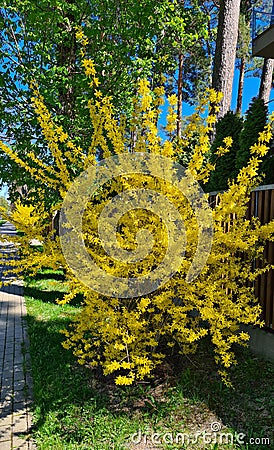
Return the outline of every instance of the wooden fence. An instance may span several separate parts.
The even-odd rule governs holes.
[[[273,219],[274,219],[274,185],[267,185],[259,187],[252,191],[250,200],[248,205],[247,218],[248,220],[252,217],[258,217],[263,225]],[[272,268],[270,271],[259,276],[254,285],[255,293],[259,300],[263,310],[262,317],[265,323],[267,330],[274,332],[274,271]],[[265,246],[264,255],[268,262],[274,264],[274,242],[270,242],[268,241]],[[209,198],[209,203],[214,207],[218,202],[218,194],[216,193],[210,193]],[[258,262],[254,261],[255,267],[258,267]]]

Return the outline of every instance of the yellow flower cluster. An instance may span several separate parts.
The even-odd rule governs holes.
[[[140,209],[131,210],[121,218],[117,231],[117,240],[123,249],[134,251],[137,245],[136,236],[140,229],[147,229],[155,237],[152,251],[141,261],[129,264],[110,257],[102,247],[98,230],[98,220],[103,209],[114,196],[129,189],[147,188],[158,191],[175,205],[185,224],[187,240],[186,253],[179,270],[163,287],[145,296],[128,299],[118,298],[107,298],[93,291],[75,278],[62,255],[59,240],[45,233],[52,213],[46,213],[43,202],[26,207],[17,203],[11,219],[26,234],[21,238],[22,248],[21,270],[36,271],[41,267],[64,267],[70,281],[70,291],[62,302],[69,301],[80,292],[84,297],[84,305],[69,329],[64,331],[65,338],[64,347],[72,349],[79,363],[102,367],[105,374],[115,374],[117,385],[127,385],[150,376],[156,366],[162,362],[165,355],[158,350],[163,341],[172,348],[176,342],[183,353],[193,352],[202,338],[209,335],[216,349],[216,361],[220,366],[220,374],[227,380],[227,369],[236,361],[231,347],[236,343],[244,345],[249,336],[240,331],[240,324],[260,324],[260,309],[248,280],[253,281],[261,273],[269,269],[269,265],[251,272],[253,258],[262,259],[264,243],[267,239],[274,240],[274,222],[261,226],[257,220],[246,220],[247,199],[250,191],[257,181],[259,164],[271,138],[271,126],[274,116],[251,150],[252,155],[247,166],[241,170],[237,178],[220,198],[220,202],[213,212],[214,222],[214,235],[212,249],[206,265],[198,277],[190,284],[185,279],[197,248],[198,230],[196,215],[185,196],[169,183],[143,174],[131,174],[119,177],[97,192],[87,205],[83,220],[83,232],[86,248],[91,258],[106,272],[125,278],[133,278],[148,273],[163,260],[169,241],[168,231],[157,215]],[[214,167],[206,161],[210,145],[209,134],[216,120],[213,112],[217,110],[221,95],[209,89],[183,131],[182,139],[174,143],[172,137],[162,142],[158,132],[159,108],[162,104],[163,87],[158,87],[151,92],[148,80],[140,80],[130,123],[130,141],[126,132],[124,118],[116,117],[110,97],[105,97],[97,88],[95,64],[85,57],[83,64],[86,75],[91,78],[95,93],[88,103],[93,132],[90,147],[84,152],[75,146],[61,127],[55,125],[36,86],[34,90],[33,105],[56,167],[50,167],[30,152],[29,157],[37,169],[32,169],[5,144],[0,143],[1,149],[23,169],[27,170],[44,184],[59,189],[61,199],[72,179],[68,168],[71,163],[75,164],[78,172],[96,162],[98,153],[104,158],[114,154],[125,154],[129,151],[155,153],[174,159],[179,147],[182,151],[191,147],[192,157],[187,169],[196,179],[206,181]],[[169,107],[167,119],[167,129],[171,134],[176,126],[177,119],[174,108],[178,100],[174,95],[169,97]],[[30,238],[37,238],[43,242],[43,251],[35,252],[29,245]],[[219,151],[220,155],[228,151],[233,141],[228,135]],[[76,35],[85,48],[87,41],[80,28]],[[209,106],[209,116],[204,120],[204,111]],[[244,251],[245,258],[238,256]]]
[[[38,165],[41,170],[41,172],[50,185],[61,184],[63,194],[69,186],[71,181],[66,159],[71,163],[81,167],[83,163],[84,155],[81,148],[76,146],[69,138],[68,134],[64,132],[62,126],[56,126],[44,102],[44,99],[34,82],[33,82],[31,86],[33,90],[32,102],[43,134],[47,142],[49,149],[57,167],[58,171],[44,164],[36,158],[33,152],[29,153],[30,158]],[[62,151],[59,144],[63,144],[67,147],[67,151]]]
[[[177,99],[175,95],[172,95],[168,97],[169,105],[170,105],[168,108],[167,120],[166,131],[170,133],[171,133],[176,130],[177,124],[177,115],[175,107],[177,104]]]
[[[76,40],[82,45],[81,54],[82,57],[84,57],[85,52],[84,50],[86,46],[87,46],[89,41],[88,40],[84,33],[82,28],[80,26],[76,26],[78,27],[75,27],[76,32],[75,37],[76,35]]]

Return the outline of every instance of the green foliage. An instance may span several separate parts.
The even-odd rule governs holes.
[[[237,115],[230,111],[216,123],[216,135],[211,148],[211,159],[213,164],[216,161],[215,171],[212,172],[209,182],[206,186],[207,192],[214,191],[220,191],[228,189],[228,180],[236,179],[237,171],[235,165],[235,161],[236,155],[239,151],[239,140],[243,125],[243,120]],[[223,140],[228,136],[232,136],[233,142],[229,152],[224,154],[221,158],[217,159],[216,152],[218,151],[219,147],[223,145]]]
[[[267,185],[270,184],[274,184],[274,153],[273,142],[272,140],[272,145],[268,154],[263,157],[263,160],[260,173],[262,174],[263,178],[263,184]]]
[[[239,30],[237,48],[237,58],[240,58],[249,59],[251,55],[250,54],[250,15],[249,13],[247,17],[247,14],[242,12],[240,13],[239,22]]]
[[[204,50],[204,42],[207,37],[207,16],[195,2],[190,2],[186,8],[180,1],[166,0],[160,3],[155,0],[127,1],[106,0],[102,1],[58,0],[43,0],[38,4],[33,0],[5,0],[0,11],[0,27],[2,31],[0,38],[1,55],[0,60],[0,92],[1,98],[0,115],[1,119],[0,136],[14,146],[18,155],[31,166],[34,165],[28,155],[32,151],[40,159],[54,165],[44,140],[41,136],[37,124],[32,115],[30,81],[34,78],[43,89],[43,96],[56,121],[69,133],[76,145],[85,146],[89,145],[92,128],[88,123],[88,111],[85,107],[86,78],[81,72],[80,50],[75,38],[75,27],[83,24],[89,41],[85,52],[95,60],[101,92],[106,95],[113,96],[113,104],[116,111],[123,112],[127,117],[130,113],[137,79],[148,77],[152,87],[157,87],[162,72],[168,75],[166,89],[168,93],[176,89],[176,73],[178,56],[181,51],[186,55],[184,90],[185,100],[195,96],[203,78],[205,80],[208,72],[202,68],[207,64]],[[17,198],[16,186],[26,184],[33,193],[38,186],[33,177],[19,169],[6,154],[0,153],[1,170],[0,179],[4,182],[13,183],[10,194],[12,200]],[[58,202],[58,193],[49,188],[47,200],[50,205]],[[77,167],[70,166],[71,173],[77,172]],[[199,82],[195,73],[199,72]],[[28,136],[32,136],[31,143]]]
[[[267,107],[262,99],[257,98],[253,98],[246,115],[246,118],[244,123],[244,127],[241,133],[239,143],[239,149],[236,156],[236,161],[235,166],[238,171],[247,164],[250,157],[250,147],[254,145],[258,139],[259,133],[263,131],[267,121]]]
[[[227,190],[228,186],[228,180],[235,179],[240,169],[246,165],[250,157],[250,147],[256,143],[260,132],[263,130],[267,120],[267,108],[262,99],[254,98],[251,103],[244,120],[232,112],[228,112],[216,125],[216,136],[211,148],[211,162],[216,164],[215,170],[211,175],[210,179],[205,188],[207,192]],[[270,184],[274,183],[274,164],[273,149],[262,158],[262,164],[259,172],[262,178],[264,184]],[[217,159],[216,154],[223,141],[226,136],[232,136],[233,142],[230,151]]]

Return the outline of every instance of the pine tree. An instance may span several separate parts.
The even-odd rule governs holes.
[[[246,165],[250,157],[250,147],[255,144],[258,138],[259,133],[263,131],[265,124],[266,126],[268,112],[267,107],[262,99],[258,98],[253,98],[247,112],[242,132],[241,132],[239,144],[240,144],[236,157],[236,164],[235,164],[237,171]]]
[[[261,167],[260,173],[262,174],[263,178],[263,184],[265,185],[274,184],[274,149],[272,145],[271,148],[267,155],[263,158],[263,161]]]
[[[215,170],[211,175],[209,182],[206,186],[206,191],[220,191],[228,189],[228,180],[235,178],[237,172],[235,166],[235,161],[236,155],[239,150],[239,139],[243,124],[242,118],[230,111],[225,114],[225,116],[218,121],[216,125],[216,133],[214,141],[211,148],[212,154],[211,158],[213,163],[216,161],[218,148],[223,145],[223,139],[229,136],[234,140],[229,152],[225,154],[217,160]]]

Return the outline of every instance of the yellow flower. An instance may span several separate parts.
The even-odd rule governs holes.
[[[176,106],[178,102],[178,99],[176,95],[174,94],[169,96],[168,97],[168,101],[171,106]]]
[[[228,147],[229,147],[233,144],[233,140],[232,137],[228,136],[229,137],[225,137],[223,140],[224,144]]]
[[[118,385],[131,385],[133,383],[134,379],[133,377],[119,376],[115,378],[115,384]]]

